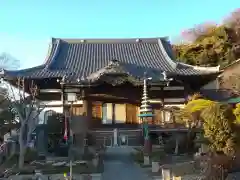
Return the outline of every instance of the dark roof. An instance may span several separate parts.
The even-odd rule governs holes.
[[[231,90],[223,89],[204,89],[199,92],[204,96],[202,97],[204,97],[211,100],[215,101],[219,101],[222,102],[228,100],[228,99],[233,97],[234,95],[232,91]]]
[[[97,78],[102,75],[108,73],[113,73],[112,69],[121,69],[120,73],[124,73],[135,77],[142,78],[145,71],[150,76],[160,77],[162,72],[166,72],[166,74],[183,75],[197,75],[218,73],[220,67],[208,67],[208,68],[192,66],[175,61],[170,43],[164,38],[128,39],[87,39],[83,40],[79,39],[57,39],[53,38],[49,49],[49,53],[44,64],[36,67],[15,71],[2,70],[2,74],[12,77],[41,78],[48,78],[55,77],[57,78],[66,77],[72,81],[77,79],[84,80],[88,80],[92,78]]]

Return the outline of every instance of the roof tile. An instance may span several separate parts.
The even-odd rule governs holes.
[[[179,65],[174,59],[170,43],[162,38],[151,38],[147,39],[139,39],[138,41],[135,39],[89,39],[85,40],[77,39],[53,39],[50,52],[45,63],[43,65],[23,70],[15,71],[5,71],[10,76],[21,76],[35,78],[40,78],[59,77],[68,76],[72,79],[87,79],[87,77],[100,70],[108,66],[111,61],[116,60],[122,63],[126,72],[130,73],[132,76],[143,77],[145,71],[150,75],[158,76],[164,71],[167,73],[178,75],[198,75],[204,73],[212,73],[212,71],[202,70],[197,69],[192,66],[183,64]]]

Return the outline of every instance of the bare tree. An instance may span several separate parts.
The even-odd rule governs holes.
[[[31,137],[31,134],[36,125],[38,118],[39,115],[44,108],[36,98],[38,91],[38,89],[36,85],[32,82],[29,88],[30,92],[30,94],[26,94],[25,92],[24,79],[22,78],[18,78],[17,83],[17,88],[14,88],[13,86],[6,82],[2,80],[2,83],[8,91],[3,95],[11,102],[10,105],[11,107],[14,111],[19,120],[20,125],[19,132],[19,140],[18,138],[20,148],[18,165],[21,169],[24,165],[24,158],[27,147]]]
[[[11,55],[7,53],[3,53],[1,54],[0,55],[0,69],[8,69],[8,70],[12,69],[15,70],[13,69],[18,69],[20,65],[20,61],[17,59],[11,56]]]
[[[182,38],[190,42],[194,42],[195,41],[202,36],[207,35],[205,34],[209,34],[214,31],[217,26],[215,22],[207,22],[203,23],[200,24],[196,25],[195,26],[195,27],[184,30],[181,34]]]

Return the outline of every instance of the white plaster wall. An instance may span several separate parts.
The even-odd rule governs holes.
[[[111,124],[112,122],[113,108],[112,103],[107,103],[107,120],[106,124]]]

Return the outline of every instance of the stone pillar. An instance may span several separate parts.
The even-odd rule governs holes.
[[[48,140],[47,126],[45,124],[41,124],[36,127],[36,146],[37,148],[38,156],[43,157],[45,157],[48,149],[47,150]]]
[[[113,144],[114,146],[118,146],[118,130],[116,127],[113,132]]]
[[[177,133],[175,136],[175,152],[173,152],[177,155],[178,155],[179,147],[179,139]]]
[[[152,172],[155,173],[160,171],[160,167],[159,162],[156,162],[152,161]]]
[[[201,144],[202,153],[206,153],[210,150],[209,149],[208,145],[204,144]]]
[[[162,168],[162,180],[171,180],[171,176],[170,169],[168,168]]]
[[[181,176],[173,176],[172,180],[181,180],[182,179]]]
[[[144,155],[144,165],[150,165],[151,164],[150,157],[148,155]]]

